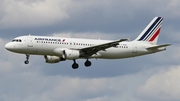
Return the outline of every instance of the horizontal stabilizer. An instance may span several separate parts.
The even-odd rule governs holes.
[[[162,45],[154,46],[146,48],[146,49],[150,50],[157,49],[163,47],[170,46],[172,44],[164,44]]]

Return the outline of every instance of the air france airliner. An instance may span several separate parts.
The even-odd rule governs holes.
[[[118,40],[100,40],[90,39],[72,38],[58,37],[36,36],[29,35],[25,36],[22,36],[15,38],[10,42],[5,45],[5,48],[9,51],[26,55],[26,59],[24,63],[27,64],[29,63],[29,59],[30,55],[42,55],[44,58],[46,63],[57,63],[63,61],[69,60],[73,60],[72,68],[76,70],[79,66],[77,62],[75,61],[78,59],[86,59],[84,65],[87,67],[91,66],[91,62],[88,60],[93,58],[98,59],[96,58],[105,59],[118,59],[127,58],[145,55],[166,50],[166,46],[168,46],[172,44],[167,44],[157,45],[158,37],[160,33],[162,23],[163,19],[162,17],[155,17],[140,34],[136,39],[132,41],[127,41],[129,40],[125,38]]]

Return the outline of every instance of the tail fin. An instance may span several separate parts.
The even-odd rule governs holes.
[[[147,26],[141,33],[134,41],[143,41],[148,42],[152,44],[156,44],[157,42],[161,27],[163,19],[162,17],[155,17]]]

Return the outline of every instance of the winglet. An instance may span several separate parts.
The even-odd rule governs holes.
[[[126,41],[130,39],[120,39],[118,42]]]

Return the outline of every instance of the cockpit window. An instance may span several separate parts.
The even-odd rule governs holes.
[[[22,40],[20,39],[16,39],[12,40],[12,42],[22,42]]]
[[[12,42],[15,42],[17,40],[12,40]]]

